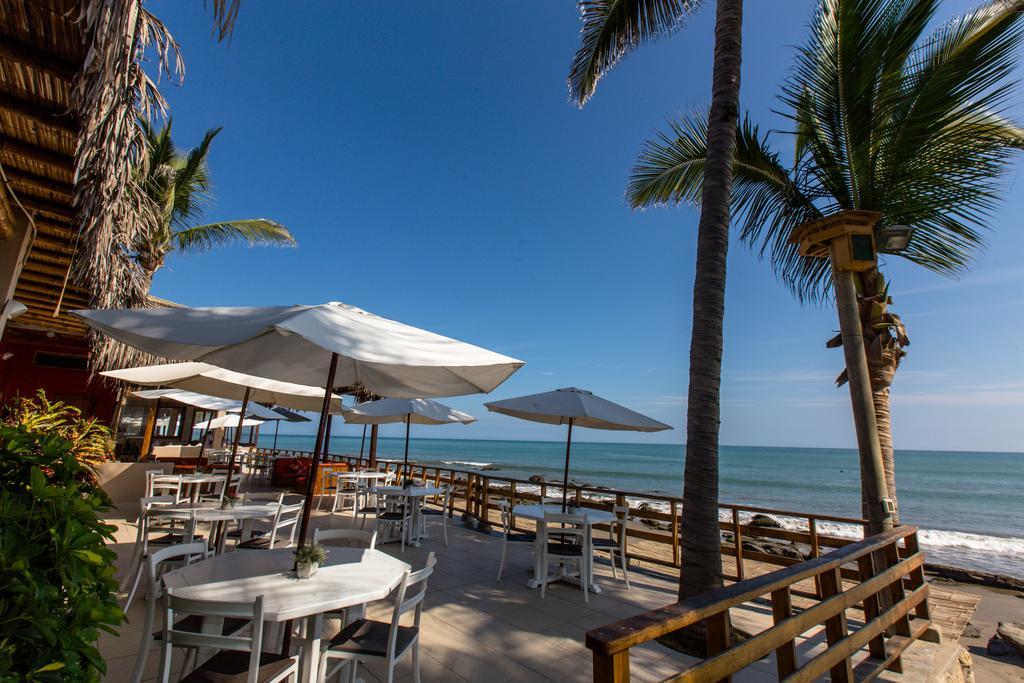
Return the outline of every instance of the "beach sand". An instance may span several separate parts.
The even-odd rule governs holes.
[[[944,582],[937,585],[977,596],[981,598],[971,623],[979,630],[981,635],[975,638],[961,637],[960,642],[972,656],[976,683],[1003,682],[1024,682],[1024,657],[1017,656],[995,657],[988,654],[986,648],[989,639],[995,634],[998,623],[1007,621],[1024,622],[1024,594],[1018,591],[1006,590],[956,582]]]

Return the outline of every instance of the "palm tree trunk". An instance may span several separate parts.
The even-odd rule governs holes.
[[[741,52],[742,0],[717,0],[714,65],[702,202],[698,231],[687,410],[687,437],[682,516],[682,562],[678,596],[683,599],[723,585],[723,577],[718,509],[718,442],[720,422],[720,395],[724,308],[732,175],[739,96]]]
[[[890,391],[889,386],[876,387],[872,383],[872,398],[875,410],[877,429],[882,455],[887,491],[887,497],[896,502],[895,465],[892,434],[891,430]],[[899,512],[898,505],[893,515],[893,525],[899,524]]]

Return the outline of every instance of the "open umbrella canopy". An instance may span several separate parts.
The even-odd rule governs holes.
[[[475,417],[432,400],[419,398],[421,399],[384,399],[361,403],[342,411],[343,418],[347,423],[364,424],[379,424],[405,422],[434,425],[450,423],[459,423],[468,424],[476,421]]]
[[[217,308],[163,308],[88,310],[73,311],[93,328],[117,340],[154,355],[176,360],[197,360],[245,374],[320,387],[324,386],[333,353],[338,359],[333,387],[360,387],[380,396],[407,398],[449,396],[490,392],[523,365],[522,361],[440,335],[396,322],[345,304],[335,302],[313,306]]]
[[[296,413],[284,407],[277,406],[271,409],[283,418],[285,421],[294,423],[303,422],[310,422],[310,419],[298,413]]]
[[[562,511],[566,510],[567,504],[569,473],[573,427],[577,425],[597,429],[648,432],[663,431],[672,427],[593,394],[589,391],[571,387],[494,402],[484,403],[488,410],[527,420],[550,424],[568,424],[563,483]]]
[[[576,426],[598,429],[649,432],[668,430],[672,427],[622,406],[595,395],[589,391],[570,387],[542,393],[485,403],[488,410],[527,420],[550,424],[569,424],[570,420]]]
[[[275,404],[298,410],[320,411],[323,401],[325,390],[319,387],[280,381],[236,372],[200,362],[183,362],[131,368],[102,372],[101,375],[141,386],[173,387],[227,399],[243,399],[248,388],[250,401]],[[332,399],[331,412],[340,413],[342,406],[342,398],[335,395]],[[277,419],[268,415],[266,419]]]
[[[194,424],[192,429],[200,429],[237,428],[239,425],[239,418],[235,415],[224,415],[210,420]],[[242,422],[241,427],[253,427],[262,425],[264,420],[249,418],[245,418]]]
[[[171,400],[200,408],[204,410],[224,411],[236,414],[233,418],[237,424],[237,416],[243,406],[241,401],[221,398],[179,389],[154,389],[150,390],[138,390],[132,394],[144,399],[156,399]],[[279,420],[284,418],[270,409],[256,403],[249,403],[246,407],[246,417],[253,417],[263,420]]]

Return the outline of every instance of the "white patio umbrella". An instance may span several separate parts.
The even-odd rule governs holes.
[[[673,428],[665,424],[595,395],[588,391],[570,387],[547,392],[493,402],[485,403],[488,410],[527,420],[550,424],[568,424],[568,429],[564,470],[562,511],[566,511],[569,466],[571,453],[573,425],[597,429],[648,432],[656,432]]]
[[[404,422],[406,426],[405,433],[405,445],[403,465],[403,482],[408,482],[407,472],[411,423],[433,425],[456,423],[469,424],[476,421],[475,417],[432,400],[431,399],[384,399],[361,403],[342,411],[343,418],[347,423],[362,424],[380,424]]]
[[[250,375],[334,389],[361,390],[381,396],[405,398],[452,396],[491,391],[522,366],[524,362],[466,343],[380,317],[354,307],[334,302],[321,305],[255,308],[164,308],[89,310],[73,311],[98,331],[140,350],[170,359],[199,361]],[[298,544],[305,544],[312,498],[330,406],[324,395]]]
[[[233,415],[225,415],[202,422],[193,425],[193,429],[213,429],[222,428],[253,427],[263,425],[265,420],[253,418],[246,418],[240,422],[237,416]]]

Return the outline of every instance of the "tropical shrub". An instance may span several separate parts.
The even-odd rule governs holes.
[[[4,409],[3,422],[4,426],[23,427],[26,431],[57,435],[69,442],[71,452],[78,462],[91,470],[102,463],[113,459],[114,443],[110,429],[94,418],[83,418],[80,409],[64,402],[48,400],[44,390],[39,389],[35,398],[15,398]]]
[[[0,426],[0,640],[0,681],[98,681],[107,668],[96,646],[100,629],[115,634],[114,628],[125,620],[115,598],[114,553],[105,546],[112,539],[115,527],[103,523],[99,514],[111,507],[108,497],[98,488],[72,442],[58,434],[31,430],[24,426]]]

